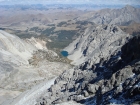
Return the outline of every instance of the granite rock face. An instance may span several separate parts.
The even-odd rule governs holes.
[[[51,86],[52,87],[48,90],[49,96],[45,96],[45,95],[41,98],[39,99],[37,105],[44,105],[61,104],[63,102],[71,101],[72,100],[78,103],[86,105],[99,105],[104,104],[102,105],[111,104],[123,104],[127,105],[132,104],[138,104],[140,103],[139,98],[140,100],[140,89],[139,91],[140,85],[140,51],[139,53],[140,45],[140,36],[136,36],[132,38],[128,37],[130,35],[125,34],[116,26],[105,26],[108,28],[97,28],[101,31],[96,31],[102,33],[102,37],[98,38],[100,34],[97,35],[93,32],[94,31],[88,33],[93,33],[92,35],[85,34],[85,36],[82,35],[82,36],[72,43],[71,47],[72,49],[72,45],[78,45],[75,43],[80,41],[79,40],[83,41],[88,40],[89,36],[96,36],[93,40],[99,39],[102,41],[98,44],[97,42],[98,47],[92,43],[88,44],[85,41],[82,47],[81,44],[83,42],[77,43],[80,45],[76,46],[73,46],[78,50],[84,48],[84,45],[89,47],[90,49],[91,45],[96,46],[98,53],[93,52],[95,53],[88,54],[88,49],[85,54],[84,52],[86,58],[87,58],[84,62],[80,64],[75,66],[73,69],[67,70],[60,75],[55,81],[55,84]],[[104,56],[100,57],[99,56],[98,54],[100,51],[101,50]],[[109,39],[113,39],[108,41],[103,38],[105,38],[103,34]],[[96,56],[99,59],[98,62],[94,60]],[[89,50],[90,51],[94,51],[95,48]],[[113,32],[112,29],[115,30],[119,30],[114,32]],[[108,31],[105,30],[107,29]],[[105,44],[108,43],[107,45]]]

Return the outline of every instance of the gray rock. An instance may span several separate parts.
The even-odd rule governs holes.
[[[135,38],[135,37],[125,44],[128,41],[125,35],[120,34],[119,29],[112,25],[113,26],[109,28],[109,27],[105,28],[105,30],[107,30],[110,34],[110,29],[112,31],[111,33],[113,35],[117,33],[123,36],[124,37],[113,37],[115,41],[107,43],[104,39],[105,43],[112,45],[113,48],[111,49],[105,45],[97,46],[101,48],[100,52],[103,48],[104,49],[102,53],[87,54],[85,57],[90,57],[90,59],[88,59],[83,63],[70,70],[67,70],[60,75],[57,79],[57,81],[54,85],[55,88],[50,91],[55,93],[50,96],[50,97],[54,97],[50,99],[51,104],[54,104],[51,102],[59,103],[60,101],[64,101],[73,100],[82,102],[85,104],[95,103],[99,105],[102,104],[107,104],[112,103],[112,100],[117,100],[117,104],[130,104],[138,100],[139,96],[139,89],[138,91],[139,85],[140,77],[139,73],[136,74],[137,70],[135,70],[139,68],[139,56],[140,54],[138,50],[135,51],[136,58],[134,57],[133,59],[129,59],[130,56],[128,56],[129,61],[125,60],[128,58],[124,55],[132,55],[135,50],[132,47],[133,44],[138,47],[140,49],[138,46],[139,44],[139,38]],[[98,33],[98,34],[103,33],[104,30],[100,26],[94,31]],[[85,48],[85,46],[80,46],[79,44],[80,49]],[[103,40],[104,37],[100,37],[99,40]],[[94,50],[95,52],[99,50],[98,48]],[[135,40],[136,41],[132,43],[131,40]],[[61,88],[57,88],[58,84]],[[108,49],[109,50],[111,50],[107,53],[106,53]],[[56,93],[56,90],[59,90],[58,93]],[[98,62],[95,61],[99,58]],[[89,43],[88,47],[91,47]],[[123,50],[127,48],[127,51]],[[130,45],[131,46],[126,46],[126,45]],[[85,38],[84,36],[81,38]],[[85,40],[87,39],[83,39],[81,40]],[[119,44],[115,42],[119,42]],[[131,50],[130,52],[129,54],[129,50]],[[96,60],[93,58],[97,58]],[[114,31],[113,33],[112,28]],[[86,101],[86,103],[83,102]],[[99,30],[101,31],[96,31]],[[125,39],[120,39],[123,38]],[[121,54],[120,52],[121,49]]]
[[[105,30],[103,25],[100,25],[96,27],[91,27],[87,28],[84,34],[85,35],[80,36],[73,42],[67,47],[64,50],[68,52],[69,54],[68,58],[72,60],[73,60],[72,64],[77,65],[81,64],[81,66],[83,70],[89,68],[91,68],[93,64],[91,63],[100,63],[100,66],[105,61],[102,59],[107,59],[110,55],[114,55],[116,53],[121,50],[121,46],[127,42],[130,36],[122,31],[118,26],[114,25],[107,25],[107,30],[106,28]],[[93,32],[93,28],[97,29],[95,30],[97,31]],[[75,49],[76,44],[77,46]],[[99,62],[103,62],[101,63]],[[118,31],[115,31],[116,30]],[[78,45],[77,44],[78,42]],[[82,66],[83,65],[85,66]]]
[[[94,94],[95,94],[99,87],[98,85],[90,84],[88,84],[88,91]]]
[[[91,17],[89,18],[91,19],[87,19],[97,24],[109,24],[124,25],[128,25],[134,22],[136,22],[140,23],[140,12],[139,14],[140,9],[138,8],[136,8],[128,5],[123,8],[119,9],[103,9],[97,12]]]
[[[89,95],[87,91],[85,90],[84,89],[83,93],[85,97],[88,97]]]

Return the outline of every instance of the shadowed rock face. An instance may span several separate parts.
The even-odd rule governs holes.
[[[135,59],[139,59],[140,57],[140,48],[139,50],[140,44],[140,37],[139,36],[135,36],[134,38],[129,41],[129,43],[125,44],[122,48],[122,56],[121,56],[125,62],[129,62]]]

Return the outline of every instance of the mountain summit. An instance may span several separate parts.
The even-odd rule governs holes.
[[[98,24],[109,24],[124,25],[128,25],[132,22],[134,21],[138,23],[140,23],[140,11],[139,13],[140,9],[138,8],[136,8],[129,5],[126,5],[124,8],[120,9],[103,9],[99,11],[96,12],[92,17],[87,20],[89,20]]]

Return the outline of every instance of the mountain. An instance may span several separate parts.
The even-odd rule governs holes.
[[[17,36],[9,34],[3,31],[0,31],[0,47],[1,49],[0,52],[3,60],[4,59],[5,61],[9,61],[15,64],[20,65],[20,63],[24,63],[26,64],[28,63],[28,59],[32,56],[33,51],[37,50],[38,49],[34,46],[24,41],[19,39]]]
[[[72,50],[71,51],[75,48],[76,48],[81,49],[79,50],[74,50],[73,53],[79,51],[78,55],[77,52],[75,56],[75,57],[83,52],[85,50],[80,51],[82,49],[87,47],[91,49],[88,51],[93,51],[93,53],[89,54],[88,53],[84,53],[87,57],[88,59],[84,61],[80,62],[82,60],[77,60],[78,64],[78,65],[71,69],[65,71],[55,80],[55,84],[51,86],[51,87],[46,94],[41,97],[41,98],[36,101],[39,102],[35,105],[48,105],[52,104],[63,105],[67,105],[68,103],[72,103],[72,105],[77,105],[78,103],[83,105],[99,105],[104,104],[102,105],[111,104],[123,104],[127,105],[134,104],[138,104],[140,103],[139,98],[140,100],[140,89],[139,91],[140,83],[140,73],[139,69],[140,65],[140,45],[139,47],[140,40],[140,36],[131,37],[123,32],[116,26],[112,25],[109,25],[105,27],[98,26],[93,32],[93,28],[86,30],[86,32],[85,36],[83,35],[75,41],[70,45]],[[94,41],[95,39],[96,43],[92,43],[92,41],[93,40],[89,40],[92,37],[90,36],[94,36]],[[75,46],[77,44],[74,42],[79,42],[79,40],[83,40],[79,43],[79,48]],[[100,52],[100,50],[102,51],[102,55],[101,57],[99,56]],[[77,102],[77,104],[73,102],[70,101],[74,101]],[[112,40],[107,40],[104,38],[110,39]],[[85,45],[86,47],[81,46],[81,45]],[[91,43],[93,44],[87,44],[87,43]],[[91,48],[89,47],[94,46]],[[98,53],[94,52],[97,51]],[[95,58],[96,56],[97,60]],[[84,41],[86,40],[87,42]],[[100,44],[97,43],[102,43]]]
[[[10,34],[4,31],[0,30],[0,78],[0,89],[1,93],[0,98],[0,104],[5,105],[10,105],[11,101],[13,101],[13,98],[15,98],[24,92],[24,91],[29,90],[34,86],[40,83],[41,82],[46,81],[50,79],[54,78],[63,72],[63,70],[70,68],[70,65],[65,63],[58,62],[60,58],[59,57],[55,52],[47,49],[46,46],[46,42],[42,41],[43,40],[37,39],[32,37],[31,39],[24,39],[26,40],[21,39],[15,35]],[[61,69],[59,69],[63,66],[65,68]],[[53,61],[49,61],[50,58]],[[47,56],[46,59],[44,56]]]
[[[96,27],[95,26],[87,28],[84,34],[80,36],[72,43],[67,47],[63,50],[66,51],[69,53],[68,58],[73,61],[72,64],[77,65],[78,65],[86,61],[90,58],[92,59],[92,62],[97,63],[99,63],[101,58],[103,59],[107,59],[108,56],[113,54],[117,52],[126,41],[125,39],[126,39],[131,36],[130,35],[123,32],[118,26],[112,25],[100,25]]]
[[[124,25],[128,25],[134,22],[140,23],[140,11],[139,13],[140,9],[138,8],[136,8],[129,5],[126,5],[124,8],[120,9],[103,9],[98,11],[89,18],[88,19],[88,20],[96,23],[97,24],[109,24]]]
[[[38,13],[36,10],[36,13],[34,9],[34,11],[30,10],[26,11],[23,11],[19,9],[19,10],[16,11],[14,10],[9,11],[11,12],[7,11],[2,11],[2,13],[0,17],[1,17],[1,21],[0,24],[3,24],[3,26],[5,25],[9,26],[8,25],[12,27],[17,26],[17,27],[21,27],[21,25],[27,26],[25,25],[29,24],[27,25],[31,24],[33,25],[35,24],[39,24],[40,21],[40,24],[47,24],[51,22],[52,20],[48,18],[45,17],[47,16],[41,13]],[[16,15],[13,15],[13,11],[14,13]]]
[[[132,26],[130,29],[133,28],[133,24],[139,21],[139,9],[129,6],[127,6],[121,9],[104,9],[96,12],[96,11],[86,13],[87,9],[82,14],[84,13],[83,20],[78,21],[80,15],[80,11],[75,12],[74,14],[69,11],[65,11],[53,12],[52,9],[48,11],[41,10],[41,13],[35,9],[30,11],[32,15],[28,15],[25,21],[23,17],[26,17],[26,13],[19,16],[21,10],[19,10],[16,16],[16,12],[9,12],[8,11],[9,15],[5,14],[4,16],[9,18],[8,20],[2,16],[2,12],[0,18],[3,20],[1,26],[6,31],[0,31],[0,93],[0,104],[3,105],[64,105],[89,105],[124,104],[128,105],[133,104],[140,104],[140,88],[140,70],[139,72],[140,65],[140,37],[139,32],[133,33],[135,35],[130,35],[125,33],[117,26],[112,24]],[[46,45],[51,41],[47,42],[47,37],[38,37],[34,38],[32,34],[30,39],[28,32],[38,32],[37,36],[43,31],[49,35],[56,37],[56,33],[60,39],[64,38],[64,40],[68,41],[70,34],[71,31],[73,36],[74,34],[71,29],[72,28],[75,32],[75,28],[79,32],[70,40],[77,39],[68,46],[63,50],[68,52],[68,57],[70,60],[60,57],[54,51],[47,49]],[[14,35],[7,33],[8,32],[12,32],[13,29],[15,33],[23,36],[22,39]],[[68,62],[72,61],[72,66],[64,62]],[[46,24],[54,20],[54,24]],[[94,21],[101,25],[96,25],[93,23]],[[123,26],[121,28],[125,30],[127,27]],[[23,34],[21,30],[25,30],[26,33]],[[49,14],[49,19],[44,17]],[[48,13],[45,15],[40,15],[45,12]],[[67,17],[66,21],[62,19]],[[62,31],[65,29],[70,31]],[[78,13],[75,18],[75,13]],[[41,38],[46,40],[46,41],[41,40]],[[32,12],[37,12],[37,16],[36,14]],[[63,42],[62,39],[58,41]],[[13,8],[12,11],[16,11]],[[26,12],[26,9],[22,11]],[[10,15],[14,13],[14,16]],[[27,21],[31,19],[33,21]],[[10,29],[6,29],[7,26]],[[39,24],[40,28],[37,27]],[[23,19],[23,22],[20,21]],[[61,15],[65,13],[65,15]],[[55,39],[52,41],[56,41]],[[53,27],[56,26],[57,28]]]

